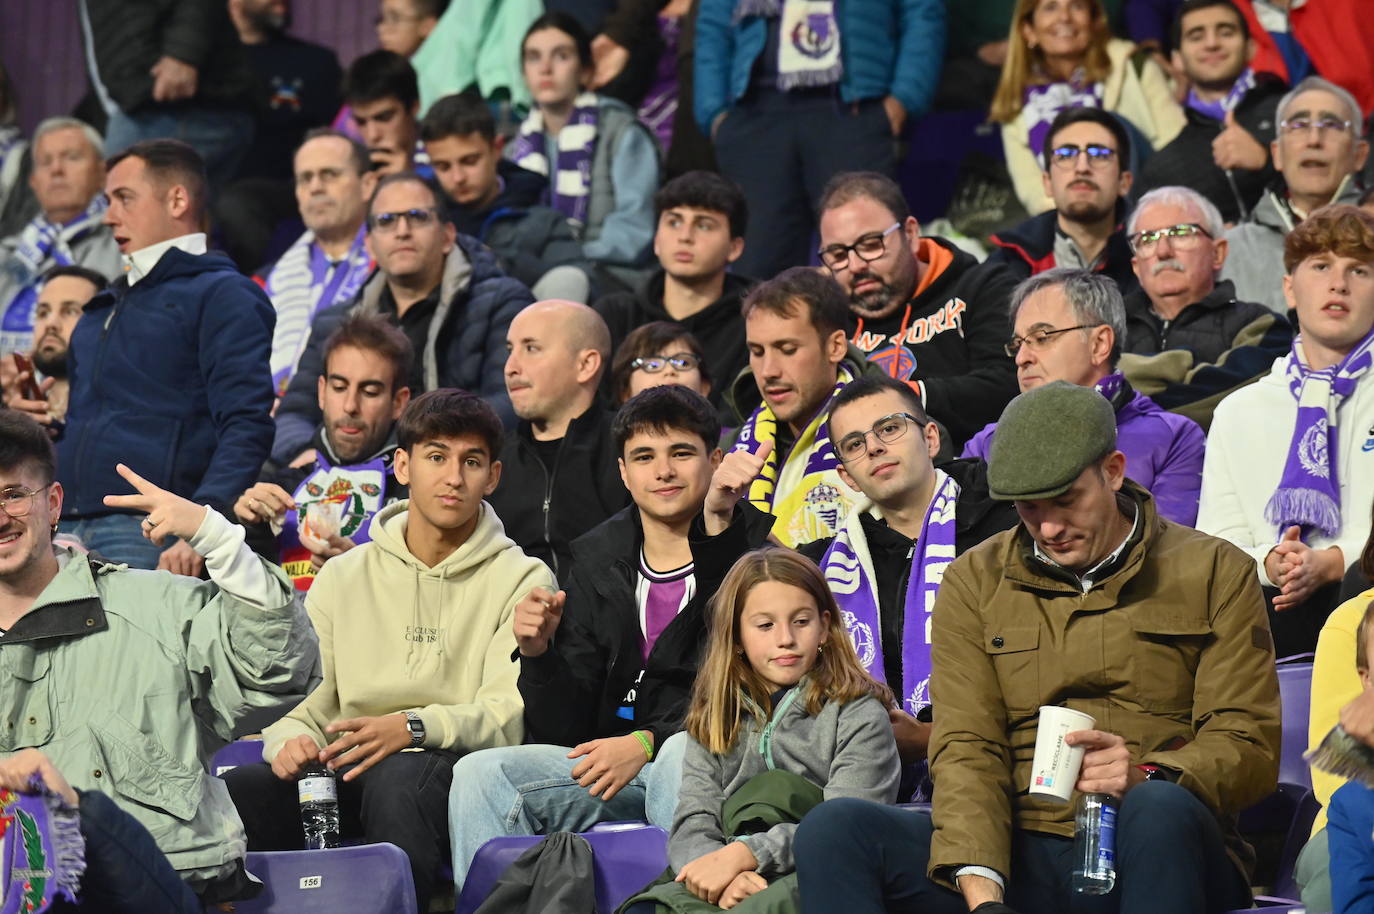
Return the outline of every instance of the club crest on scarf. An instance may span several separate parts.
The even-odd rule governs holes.
[[[288,511],[283,521],[280,542],[280,565],[293,580],[298,590],[307,591],[315,576],[307,541],[327,542],[331,533],[350,540],[359,545],[370,540],[368,523],[385,502],[387,465],[385,457],[355,466],[333,466],[320,454],[318,468],[299,485],[292,496],[299,510]],[[317,518],[326,514],[337,524],[337,530],[315,529],[323,523]]]
[[[791,33],[791,40],[795,49],[804,56],[816,59],[822,58],[832,50],[838,39],[833,17],[828,10],[820,12],[808,12],[803,19],[794,26]]]
[[[80,833],[78,816],[43,786],[36,775],[32,792],[23,794],[6,789],[0,793],[0,914],[35,914],[47,910],[58,897],[73,903],[84,867],[84,841]]]

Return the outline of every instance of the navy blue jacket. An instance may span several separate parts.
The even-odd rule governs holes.
[[[236,498],[257,479],[272,440],[272,384],[268,360],[276,315],[264,292],[223,254],[192,255],[173,248],[132,289],[123,278],[88,302],[69,342],[70,395],[65,431],[58,444],[58,478],[66,490],[64,517],[110,514],[102,496],[130,493],[130,485],[115,472],[121,461],[154,484],[227,513]]]
[[[431,323],[430,345],[414,356],[422,366],[425,390],[443,387],[459,388],[482,396],[494,407],[509,429],[516,425],[504,380],[506,333],[512,318],[534,299],[527,287],[502,272],[495,254],[478,240],[460,233],[444,268],[439,305],[431,321],[439,321],[437,332]],[[271,447],[272,460],[285,465],[308,447],[323,418],[317,400],[318,379],[323,372],[323,347],[330,334],[355,310],[373,314],[387,279],[380,269],[371,276],[353,301],[320,311],[313,320],[310,340],[277,410],[275,439]]]

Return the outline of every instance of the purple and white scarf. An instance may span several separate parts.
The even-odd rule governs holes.
[[[17,246],[1,268],[17,291],[9,301],[0,303],[4,313],[0,318],[0,350],[26,352],[31,348],[35,305],[43,273],[53,266],[69,266],[76,262],[73,246],[93,232],[101,229],[107,205],[103,194],[98,194],[81,214],[65,224],[52,223],[41,212],[20,231]]]
[[[737,26],[745,17],[779,18],[779,50],[777,64],[777,87],[782,90],[828,86],[838,82],[843,72],[841,56],[841,38],[833,0],[737,0],[732,20]]]
[[[283,393],[309,340],[309,331],[315,315],[323,309],[353,299],[371,272],[373,263],[365,245],[365,226],[360,228],[345,257],[332,263],[315,240],[314,232],[307,231],[281,257],[268,273],[264,286],[277,315],[270,360],[273,382],[278,395]]]
[[[1080,67],[1068,81],[1060,81],[1028,86],[1023,94],[1023,109],[1019,120],[1026,125],[1029,147],[1038,159],[1042,159],[1043,145],[1050,127],[1059,112],[1068,108],[1082,107],[1101,108],[1104,97],[1104,85],[1100,82],[1086,83],[1086,72]],[[1042,160],[1042,168],[1048,171],[1050,164]]]
[[[75,904],[85,865],[85,841],[80,831],[79,814],[45,786],[40,776],[35,774],[26,793],[0,789],[0,914],[35,914],[49,909],[58,897]]]
[[[1266,507],[1266,519],[1277,525],[1280,536],[1288,526],[1297,525],[1332,537],[1341,531],[1342,524],[1339,483],[1337,477],[1339,408],[1374,362],[1374,334],[1373,330],[1337,364],[1318,371],[1311,370],[1300,355],[1301,335],[1295,338],[1285,366],[1285,373],[1290,391],[1299,403],[1287,460],[1278,486]]]
[[[595,93],[585,92],[576,97],[571,117],[556,137],[557,148],[556,161],[551,165],[548,158],[548,145],[542,113],[536,106],[521,124],[510,156],[520,166],[550,179],[545,194],[545,203],[580,225],[586,225],[590,198],[591,171],[597,136],[598,118],[598,99]]]
[[[901,708],[914,716],[929,703],[931,613],[945,570],[956,556],[956,505],[960,489],[953,478],[937,468],[934,489],[913,554],[903,614]],[[860,504],[847,518],[819,564],[841,611],[842,620],[862,665],[877,681],[888,682],[884,669],[877,587],[871,556],[862,528],[861,513],[873,510],[870,504]]]
[[[1246,94],[1255,84],[1255,74],[1252,68],[1246,67],[1223,99],[1216,101],[1205,101],[1198,97],[1195,88],[1190,88],[1186,100],[1186,106],[1218,121],[1223,121],[1226,115],[1238,106]]]
[[[1116,399],[1126,385],[1126,380],[1124,374],[1118,372],[1104,376],[1093,386],[1099,393],[1113,405],[1114,409],[1119,408]]]

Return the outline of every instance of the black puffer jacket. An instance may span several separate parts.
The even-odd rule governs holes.
[[[1269,323],[1266,336],[1272,334],[1274,347],[1280,352],[1286,349],[1293,333],[1288,321],[1264,305],[1236,300],[1233,283],[1223,280],[1203,299],[1184,308],[1172,321],[1166,322],[1155,313],[1145,292],[1139,289],[1125,298],[1127,330],[1124,352],[1151,355],[1170,349],[1185,349],[1193,353],[1195,364],[1216,362],[1222,354],[1234,348],[1241,333],[1261,319]]]

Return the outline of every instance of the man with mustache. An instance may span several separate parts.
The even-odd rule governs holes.
[[[1019,280],[1055,267],[1071,267],[1102,272],[1116,281],[1125,295],[1137,287],[1123,223],[1133,176],[1127,167],[1131,156],[1130,138],[1117,117],[1098,108],[1069,108],[1059,113],[1048,130],[1042,152],[1043,184],[1056,208],[1031,218],[1013,229],[996,234],[989,239],[998,247],[988,256],[988,263],[1006,263]]]
[[[1293,331],[1287,319],[1260,304],[1237,300],[1233,283],[1216,277],[1228,255],[1221,214],[1207,198],[1187,187],[1166,186],[1151,191],[1140,199],[1126,226],[1134,256],[1132,262],[1142,288],[1125,297],[1127,328],[1121,369],[1129,381],[1164,407],[1184,414],[1207,426],[1219,397],[1267,372],[1274,359],[1287,352]]]

